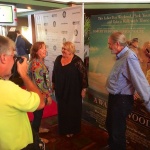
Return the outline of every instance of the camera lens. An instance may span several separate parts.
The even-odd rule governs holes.
[[[23,62],[23,58],[21,57],[17,57],[16,62],[19,61],[19,63],[22,63]]]

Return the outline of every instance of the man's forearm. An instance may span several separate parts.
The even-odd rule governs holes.
[[[45,98],[38,88],[31,80],[28,76],[27,74],[26,76],[22,77],[22,79],[24,83],[27,90],[30,91],[34,92],[38,94],[40,98],[40,104],[38,108],[39,109],[43,108],[45,105],[44,100]]]

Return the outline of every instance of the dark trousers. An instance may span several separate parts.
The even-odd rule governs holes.
[[[108,132],[109,136],[108,144],[109,144],[111,150],[125,150],[126,148],[126,135],[125,137],[126,129],[126,119],[131,112],[133,106],[134,100],[132,95],[121,95],[119,94],[115,95],[109,94],[108,103],[107,113],[106,122],[106,128]]]
[[[21,149],[22,150],[44,150],[45,144],[41,141],[37,132],[35,132],[32,128],[33,139],[33,143],[27,145],[25,148]]]
[[[43,114],[44,109],[40,109],[42,110],[37,110],[33,112],[34,116],[33,122],[32,123],[32,127],[34,131],[38,133],[39,131],[40,126]]]

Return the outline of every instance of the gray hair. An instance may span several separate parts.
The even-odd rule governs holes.
[[[119,42],[121,46],[125,46],[123,47],[127,46],[127,43],[125,35],[121,32],[115,32],[111,34],[109,38],[113,41],[113,43]]]
[[[10,38],[6,37],[0,35],[0,55],[3,54],[10,54],[12,50],[15,50],[15,45],[14,40],[13,42]]]

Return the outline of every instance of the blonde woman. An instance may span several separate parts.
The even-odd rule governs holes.
[[[56,59],[54,63],[53,73],[52,77],[53,89],[55,90],[55,94],[58,105],[58,125],[59,133],[68,137],[72,137],[75,134],[80,132],[81,127],[81,123],[82,103],[82,98],[84,98],[86,93],[86,89],[88,86],[87,74],[86,69],[81,58],[76,55],[75,54],[75,45],[71,42],[68,41],[63,44],[62,49],[62,55],[59,55]]]

